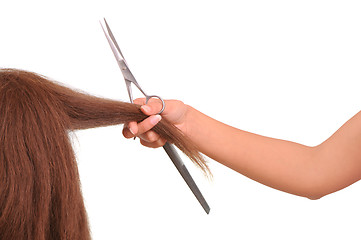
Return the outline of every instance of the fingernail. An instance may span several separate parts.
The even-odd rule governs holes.
[[[150,120],[151,124],[155,125],[156,124],[161,120],[161,116],[159,115],[155,115],[153,116],[152,116]]]
[[[135,135],[131,128],[129,127],[128,126],[129,131],[134,135]]]
[[[148,112],[147,113],[151,111],[151,108],[149,106],[145,105],[141,106],[141,108],[144,112]]]

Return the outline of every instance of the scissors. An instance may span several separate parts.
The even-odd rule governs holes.
[[[160,114],[164,111],[165,107],[165,103],[163,99],[156,95],[147,95],[142,89],[131,72],[125,59],[113,35],[107,22],[104,17],[104,19],[100,21],[103,30],[114,55],[124,77],[131,104],[133,102],[133,98],[131,86],[132,82],[146,98],[146,103],[152,98],[158,98],[162,103],[162,108],[158,114]],[[207,214],[210,212],[210,208],[196,184],[173,145],[167,142],[163,147],[166,152],[183,178]]]

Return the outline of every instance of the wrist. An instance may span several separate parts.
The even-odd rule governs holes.
[[[196,111],[192,106],[185,104],[184,120],[183,123],[182,130],[185,135],[191,139],[194,131],[192,130],[192,126],[194,122],[194,112]]]

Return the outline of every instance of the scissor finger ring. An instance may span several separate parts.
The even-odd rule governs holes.
[[[161,114],[163,112],[165,108],[165,104],[164,100],[160,97],[156,95],[148,95],[150,96],[146,96],[146,104],[148,103],[151,98],[157,98],[161,101],[162,105],[162,109],[156,114]]]

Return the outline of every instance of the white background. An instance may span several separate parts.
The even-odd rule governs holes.
[[[327,138],[346,121],[360,110],[361,48],[361,3],[357,1],[324,1],[316,0],[296,1],[280,0],[248,1],[164,1],[120,1],[63,1],[56,3],[49,1],[3,1],[0,6],[0,67],[14,67],[37,72],[68,85],[96,95],[115,99],[128,100],[122,77],[98,21],[102,17],[106,17],[135,76],[146,91],[167,98],[180,99],[213,117],[238,128],[267,136],[289,140],[308,145],[317,145]],[[214,176],[213,182],[208,182],[190,162],[184,159],[211,207],[210,215],[205,214],[162,149],[146,149],[136,141],[123,139],[120,126],[75,132],[74,140],[86,206],[94,239],[360,239],[361,183],[357,183],[343,190],[315,201],[280,192],[253,181],[211,160],[210,166]]]

